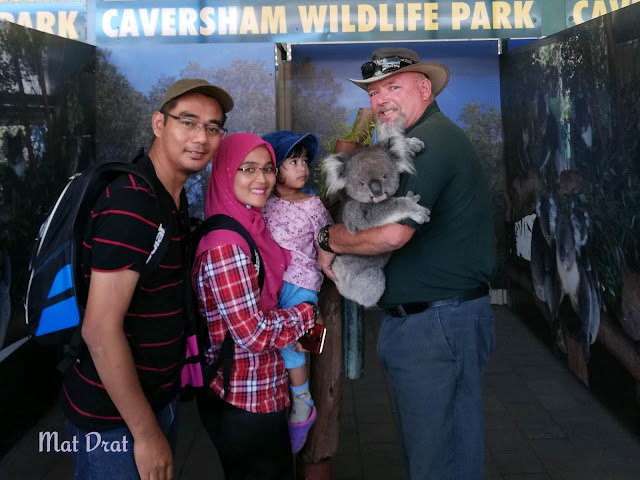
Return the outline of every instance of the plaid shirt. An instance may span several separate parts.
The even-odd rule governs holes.
[[[229,330],[234,341],[234,356],[230,382],[230,392],[225,400],[238,408],[255,413],[268,413],[282,410],[289,405],[288,382],[280,350],[300,337],[308,329],[314,325],[313,310],[310,304],[301,304],[288,309],[274,310],[265,312],[258,309],[260,294],[257,272],[249,257],[236,245],[224,245],[206,251],[201,255],[196,280],[200,313],[207,320],[210,339],[213,346],[206,353],[207,361],[210,365],[217,359],[225,335]],[[220,368],[210,385],[211,389],[222,398],[224,394],[222,370]]]

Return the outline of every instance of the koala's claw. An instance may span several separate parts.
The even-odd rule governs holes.
[[[411,212],[409,216],[409,218],[410,218],[416,222],[416,223],[421,224],[429,222],[430,218],[429,213],[430,215],[430,210],[424,207],[418,206],[421,210],[415,212]]]
[[[423,150],[425,145],[423,141],[422,141],[416,137],[409,137],[411,138],[406,138],[407,145],[412,154],[413,155],[414,155]]]
[[[430,210],[427,208],[418,204],[421,196],[410,191],[409,191],[405,197],[400,197],[397,199],[399,203],[403,205],[402,210],[405,214],[405,218],[409,218],[420,224],[428,222],[430,219]]]
[[[420,205],[416,203],[412,207],[407,214],[409,218],[420,224],[428,222],[430,219],[430,210],[427,208]]]
[[[418,203],[420,199],[421,198],[419,194],[415,194],[411,191],[410,191],[408,192],[407,193],[406,198],[415,202],[416,203]]]

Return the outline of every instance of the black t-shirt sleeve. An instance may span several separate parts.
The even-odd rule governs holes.
[[[160,220],[157,202],[150,188],[140,180],[132,175],[123,175],[109,185],[96,203],[92,212],[93,224],[90,241],[91,249],[91,270],[96,271],[116,271],[128,269],[140,272],[152,251]]]

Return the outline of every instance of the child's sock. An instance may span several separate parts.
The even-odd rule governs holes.
[[[311,408],[313,405],[313,401],[310,394],[308,381],[300,386],[290,386],[292,397],[292,402],[289,420],[292,423],[301,423],[307,420],[311,413]]]

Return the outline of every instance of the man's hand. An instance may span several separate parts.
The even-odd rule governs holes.
[[[336,256],[336,253],[331,253],[321,249],[318,249],[318,258],[317,260],[319,265],[328,278],[335,282],[336,278],[335,274],[332,269],[331,266]]]
[[[141,480],[172,480],[173,476],[173,462],[172,453],[168,441],[159,427],[150,436],[139,437],[134,439],[134,456],[139,475]]]

